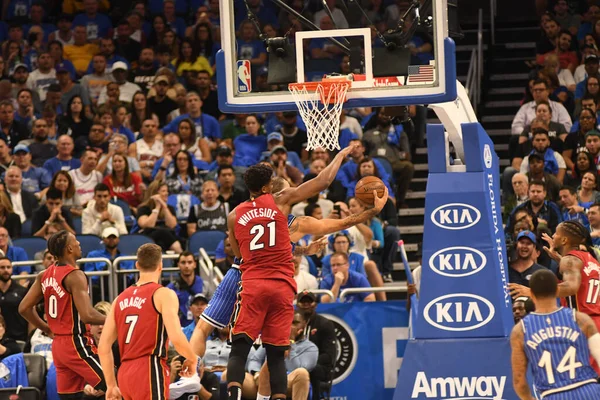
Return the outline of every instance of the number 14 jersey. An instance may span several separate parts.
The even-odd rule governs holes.
[[[140,285],[133,285],[124,290],[117,298],[113,305],[120,353],[122,362],[139,358],[154,356],[166,359],[168,344],[168,339],[161,315],[156,309],[153,302],[153,295],[162,285],[153,282]]]

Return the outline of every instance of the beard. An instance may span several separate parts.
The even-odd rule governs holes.
[[[1,281],[5,283],[10,281],[11,277],[11,275],[2,274],[1,276],[0,274],[0,281]]]

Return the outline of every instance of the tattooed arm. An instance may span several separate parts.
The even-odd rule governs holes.
[[[528,361],[524,349],[524,335],[522,325],[520,324],[515,325],[512,331],[510,339],[512,351],[511,358],[513,377],[513,385],[516,393],[521,400],[535,400],[531,393],[526,377]]]
[[[294,249],[293,256],[308,256],[312,255],[317,254],[323,251],[327,245],[327,238],[322,238],[312,242],[308,246],[304,246],[296,245]]]
[[[564,256],[560,262],[559,269],[562,275],[563,282],[558,285],[557,297],[569,297],[577,294],[581,283],[581,270],[583,266],[581,260],[573,256]]]

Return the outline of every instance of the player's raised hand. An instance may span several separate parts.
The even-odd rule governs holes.
[[[307,247],[307,255],[311,255],[318,254],[324,250],[327,247],[328,243],[328,239],[327,237],[323,237],[310,243]]]
[[[562,256],[555,250],[554,243],[553,239],[548,234],[544,233],[542,233],[542,239],[548,243],[548,246],[544,246],[543,248],[550,257],[551,258],[558,262],[562,259]]]
[[[116,386],[109,386],[107,389],[105,398],[107,399],[105,400],[122,400],[122,397],[119,388]]]
[[[340,156],[344,158],[348,157],[359,145],[356,141],[350,144],[345,148],[341,150],[338,154],[338,156]]]
[[[381,211],[387,202],[388,198],[388,191],[387,187],[384,187],[384,193],[382,197],[378,197],[377,192],[376,190],[373,191],[374,201],[374,207],[377,211]]]

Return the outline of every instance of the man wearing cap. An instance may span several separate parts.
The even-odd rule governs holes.
[[[39,54],[37,61],[38,68],[30,73],[29,72],[26,84],[28,88],[38,93],[40,101],[45,102],[48,86],[53,83],[57,83],[56,74],[54,67],[54,61],[49,52],[43,52]],[[24,65],[18,65],[18,67],[23,67],[28,71],[29,71],[28,67]],[[17,67],[15,67],[16,72]]]
[[[119,100],[124,103],[129,104],[132,102],[133,96],[136,92],[141,91],[141,88],[137,85],[131,82],[127,81],[128,65],[121,61],[116,61],[112,67],[112,73],[114,80],[119,86]],[[101,92],[98,101],[98,106],[107,102],[107,87],[104,87]]]
[[[552,116],[551,121],[562,123],[566,130],[570,131],[572,124],[571,118],[568,112],[563,105],[555,101],[549,100],[549,95],[550,95],[546,81],[538,79],[534,82],[532,90],[533,100],[527,103],[523,104],[515,116],[512,123],[511,131],[513,135],[520,135],[526,125],[530,125],[532,120],[536,117],[536,105],[543,101],[548,102],[552,111]]]
[[[573,74],[575,82],[578,83],[586,79],[588,75],[587,74],[585,66],[585,59],[590,55],[597,55],[598,51],[594,45],[590,44],[586,44],[581,47],[581,62],[579,66],[575,70],[574,74]]]
[[[191,313],[193,317],[193,322],[188,324],[187,326],[183,327],[183,331],[189,342],[191,338],[197,322],[204,311],[208,305],[209,299],[205,294],[201,293],[197,293],[192,297],[189,308]]]
[[[187,113],[181,115],[162,128],[164,133],[177,132],[179,122],[184,119],[189,118],[193,121],[196,127],[196,139],[204,137],[209,140],[209,144],[212,149],[216,148],[217,142],[221,140],[221,134],[218,121],[213,117],[207,114],[202,113],[203,102],[197,92],[188,92],[186,96],[186,103]]]
[[[297,186],[301,184],[303,179],[303,173],[295,167],[287,163],[288,157],[288,150],[283,146],[276,146],[271,151],[269,160],[272,166],[276,176],[283,178],[289,182],[291,186]]]
[[[579,99],[582,98],[586,91],[587,85],[587,80],[590,76],[595,77],[599,77],[600,58],[595,54],[591,54],[586,56],[584,62],[584,66],[586,74],[586,78],[582,81],[577,84],[575,92],[575,99]]]
[[[197,264],[194,255],[188,251],[184,251],[179,255],[176,264],[180,272],[178,277],[175,281],[168,284],[167,287],[175,291],[179,300],[179,314],[181,326],[185,327],[194,321],[194,317],[190,308],[191,302],[195,295],[203,293],[203,280],[196,274]]]
[[[26,140],[19,143],[19,144],[23,144],[27,143],[31,154],[32,162],[36,167],[42,167],[47,160],[57,155],[57,150],[56,145],[48,140],[48,124],[45,119],[38,119],[33,122],[33,128],[32,133],[34,137],[30,140]]]
[[[122,209],[118,206],[110,203],[110,191],[107,185],[100,183],[95,186],[94,190],[93,199],[89,202],[82,215],[82,233],[100,236],[104,229],[110,227],[116,228],[120,234],[127,234],[127,229],[124,220],[124,215]]]
[[[104,249],[98,249],[90,251],[86,256],[86,258],[106,258],[112,261],[122,255],[118,248],[120,240],[120,234],[117,228],[110,226],[103,229],[100,236],[104,245]],[[89,262],[84,264],[83,265],[83,271],[106,271],[107,265],[102,262]],[[130,260],[120,262],[117,268],[122,269],[132,270],[136,269],[134,265],[135,261]],[[96,276],[92,278],[94,294],[94,298],[100,298],[99,286],[97,283],[100,277]],[[135,282],[134,275],[129,275],[127,279],[129,283]],[[122,282],[121,276],[119,275],[118,283]]]
[[[50,185],[51,177],[49,173],[43,168],[34,167],[31,163],[32,158],[29,147],[25,145],[19,144],[13,150],[13,154],[16,166],[21,170],[23,181],[22,186],[23,190],[35,194],[39,201],[43,195],[43,191]]]
[[[522,286],[529,287],[529,280],[532,274],[538,270],[542,270],[546,268],[536,263],[537,257],[537,248],[536,250],[537,240],[535,234],[530,231],[522,231],[517,235],[516,242],[516,259],[509,264],[509,289],[512,295],[517,292],[517,286]]]
[[[317,346],[319,353],[317,364],[310,374],[311,384],[313,388],[320,388],[320,382],[325,382],[330,380],[333,372],[333,367],[336,360],[336,338],[334,325],[330,320],[316,313],[317,301],[317,296],[310,291],[305,290],[298,293],[296,307],[298,311],[302,313],[307,321],[305,330],[305,334],[309,340]],[[319,390],[313,390],[312,400],[320,400],[320,395]]]
[[[98,99],[102,90],[108,83],[113,81],[113,77],[112,74],[108,73],[106,69],[107,64],[105,54],[99,53],[92,58],[92,62],[93,72],[82,77],[81,84],[88,93],[91,103],[95,105],[98,101]]]
[[[271,151],[276,147],[285,147],[284,144],[283,135],[278,132],[270,132],[267,137],[267,151],[262,153],[262,160],[270,159]],[[287,163],[298,169],[300,171],[305,170],[298,154],[294,152],[288,152],[288,156]]]
[[[536,153],[530,154],[528,159],[529,165],[529,170],[525,175],[530,182],[534,180],[544,182],[548,196],[548,200],[555,202],[557,202],[559,198],[559,193],[561,185],[556,176],[546,171],[545,170],[545,161],[543,157]],[[521,198],[526,198],[528,193],[521,193]]]
[[[545,171],[554,175],[560,183],[562,183],[566,172],[566,164],[561,154],[550,148],[550,138],[547,130],[543,128],[535,128],[532,132],[532,141],[533,149],[532,154],[535,153],[544,159],[544,169]],[[520,173],[527,173],[529,170],[529,156],[525,156],[521,164]]]
[[[164,75],[159,75],[154,81],[153,89],[155,89],[156,95],[147,100],[148,108],[149,112],[155,114],[159,119],[159,126],[164,126],[167,122],[167,117],[172,111],[177,109],[178,107],[177,103],[166,95],[170,85],[168,77]]]
[[[73,30],[74,34],[74,44],[64,46],[64,57],[68,60],[72,62],[75,67],[76,71],[79,76],[83,76],[94,54],[98,53],[99,49],[97,45],[89,42],[87,38],[86,26],[80,24],[75,26]]]
[[[206,176],[206,180],[217,180],[217,175],[219,167],[222,167],[232,165],[234,170],[235,177],[235,181],[234,185],[237,190],[243,191],[247,191],[243,178],[243,176],[247,168],[245,167],[234,164],[234,153],[231,147],[223,144],[216,148],[216,158],[209,166],[210,172]]]

